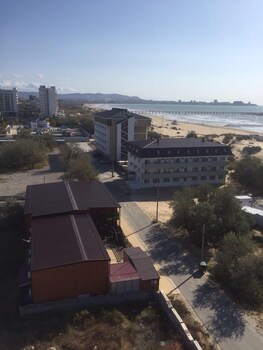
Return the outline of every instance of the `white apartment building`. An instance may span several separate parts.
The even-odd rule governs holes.
[[[39,101],[40,111],[43,117],[57,115],[58,109],[58,98],[57,96],[56,89],[53,85],[49,88],[47,88],[43,85],[39,87]]]
[[[197,138],[171,138],[167,139],[157,139],[141,141],[133,141],[127,143],[128,157],[128,164],[129,182],[132,187],[136,188],[157,187],[180,186],[191,186],[205,184],[213,184],[220,185],[225,183],[225,177],[228,170],[228,166],[232,153],[230,147],[222,144]]]
[[[97,150],[107,158],[114,161],[127,160],[127,150],[126,145],[127,141],[140,140],[147,140],[148,128],[151,122],[150,118],[138,115],[130,112],[126,109],[112,108],[112,110],[105,111],[97,113],[94,118],[94,136]]]
[[[18,97],[16,88],[15,88],[8,90],[4,89],[0,89],[0,112],[9,113],[18,113]]]

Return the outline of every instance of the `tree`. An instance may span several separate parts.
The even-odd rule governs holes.
[[[238,182],[242,185],[248,187],[252,192],[261,194],[263,191],[263,180],[262,182],[263,174],[263,163],[260,159],[253,157],[248,157],[236,162],[234,165],[234,172],[232,176],[234,180]]]
[[[222,249],[218,254],[216,260],[216,264],[212,271],[213,275],[222,283],[228,286],[232,292],[240,298],[253,305],[259,306],[263,304],[263,258],[262,254],[256,254],[256,247],[249,235],[239,236],[232,232],[227,234],[223,240]]]
[[[70,180],[72,179],[76,179],[82,181],[88,181],[93,180],[97,178],[97,175],[89,157],[83,154],[78,157],[69,161],[69,165],[67,170],[66,173],[66,178]]]
[[[197,135],[195,131],[193,130],[192,130],[188,132],[186,136],[186,138],[197,138]]]
[[[60,156],[63,164],[66,171],[69,166],[69,164],[70,160],[78,158],[82,152],[82,151],[78,145],[74,143],[73,143],[69,145],[68,144],[64,144],[60,149],[61,150],[61,154]]]
[[[225,187],[214,190],[212,187],[210,193],[207,187],[203,192],[199,189],[197,190],[185,188],[181,191],[175,193],[174,200],[170,204],[173,210],[172,220],[177,227],[182,227],[187,230],[195,242],[199,245],[201,241],[201,233],[203,225],[206,224],[206,241],[209,243],[216,244],[220,243],[225,235],[231,231],[241,235],[247,234],[249,232],[253,222],[250,216],[241,209],[230,187]],[[196,193],[198,194],[202,193],[201,197],[202,201],[198,201],[194,198]]]
[[[194,205],[195,205],[194,200],[194,193],[192,189],[187,187],[188,188],[183,188],[182,190],[175,192],[174,197],[173,195],[173,200],[170,204],[171,209],[172,207],[173,212],[172,216],[172,220],[176,227],[182,227],[186,229],[188,229],[189,228],[190,216],[191,211]]]
[[[44,162],[46,158],[46,154],[47,150],[45,147],[41,147],[38,142],[37,142],[32,139],[26,139],[22,138],[12,142],[6,143],[1,146],[0,151],[0,170],[9,170],[30,169],[34,168]]]

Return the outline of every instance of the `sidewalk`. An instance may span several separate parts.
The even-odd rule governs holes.
[[[138,234],[134,233],[132,233],[133,231],[132,229],[126,221],[122,219],[121,222],[121,227],[123,232],[125,236],[133,247],[139,247],[144,251],[148,252],[147,251],[146,245],[144,243],[140,238]],[[176,286],[170,278],[166,276],[160,274],[159,289],[163,290],[166,295],[171,295],[180,294],[179,290],[175,288],[177,287]],[[155,269],[159,272],[161,268],[159,264],[154,264]]]

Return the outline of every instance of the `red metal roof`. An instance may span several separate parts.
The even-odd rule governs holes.
[[[104,185],[97,181],[92,181],[88,182],[80,181],[75,182],[71,181],[69,182],[62,182],[33,185],[27,186],[25,205],[25,214],[30,214],[34,217],[64,213],[72,213],[78,211],[87,211],[91,208],[119,208],[120,206],[118,202],[114,199]]]
[[[32,220],[32,250],[31,267],[32,271],[37,270],[44,269],[76,263],[84,261],[93,261],[110,260],[109,256],[93,222],[89,214],[79,214],[77,215],[64,215],[52,217],[39,218]]]
[[[112,282],[116,282],[132,280],[137,280],[140,278],[139,275],[133,265],[129,262],[122,262],[120,263],[110,264],[110,281]]]

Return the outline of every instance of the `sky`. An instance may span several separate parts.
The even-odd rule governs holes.
[[[59,93],[79,92],[102,93],[117,93],[149,99],[160,100],[195,100],[210,101],[216,99],[223,101],[243,100],[263,105],[263,0],[44,0],[0,0],[0,88],[16,87],[21,91],[37,91],[39,85],[55,85]]]

